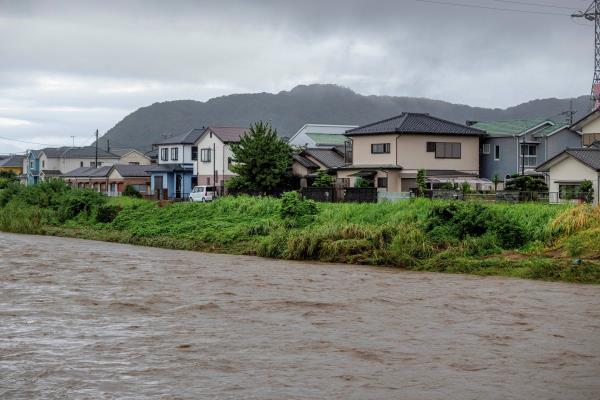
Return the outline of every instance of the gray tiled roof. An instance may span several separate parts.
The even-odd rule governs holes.
[[[155,143],[155,145],[180,144],[193,144],[201,135],[205,130],[205,128],[195,128],[185,133],[169,137]]]
[[[89,178],[94,177],[107,177],[109,173],[113,166],[104,166],[99,168],[89,167],[81,167],[74,170],[68,172],[62,175],[64,177],[85,177]]]
[[[148,165],[114,165],[114,169],[123,177],[144,177],[148,176]]]
[[[328,168],[336,168],[345,165],[345,161],[343,155],[340,154],[336,149],[332,147],[333,148],[309,148],[304,150],[304,154],[308,155],[320,162]]]
[[[552,164],[557,160],[566,155],[570,155],[577,160],[597,171],[600,171],[600,148],[592,147],[586,148],[569,148],[543,163],[536,168],[536,171],[547,171]]]
[[[467,135],[472,135],[477,136],[486,134],[484,131],[421,113],[403,113],[397,116],[346,131],[346,136],[391,133],[433,134]]]
[[[44,153],[48,158],[95,158],[96,154],[96,150],[95,146],[88,146],[86,147],[69,147],[49,148],[45,148],[39,151]],[[98,158],[106,159],[109,158],[120,158],[117,154],[111,153],[104,150],[98,147]]]
[[[7,156],[7,157],[0,160],[0,166],[5,167],[22,167],[23,163],[24,156],[20,155],[10,155],[12,156]]]
[[[317,169],[319,168],[319,166],[310,160],[303,156],[299,154],[293,154],[293,156],[294,160],[304,167],[306,168]]]
[[[62,172],[59,170],[43,170],[40,172],[46,176],[58,176],[62,175]]]
[[[570,148],[566,150],[566,153],[572,156],[583,163],[594,169],[598,172],[600,169],[600,148],[580,148],[574,149]]]
[[[206,128],[218,137],[222,142],[227,143],[235,143],[239,142],[241,137],[245,134],[248,128],[240,127],[211,127]]]

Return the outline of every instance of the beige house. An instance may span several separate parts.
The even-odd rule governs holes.
[[[317,175],[318,171],[322,170],[334,176],[337,169],[346,165],[347,163],[344,153],[344,146],[332,146],[330,147],[321,147],[307,148],[293,155],[292,171],[293,175],[300,178],[300,185],[304,187],[308,186]]]
[[[600,110],[595,110],[590,113],[575,123],[571,126],[571,130],[581,133],[582,137],[582,146],[589,146],[595,142],[600,141]]]
[[[600,148],[592,147],[585,148],[568,149],[540,165],[536,170],[546,174],[550,195],[550,202],[580,202],[582,197],[580,191],[581,183],[587,180],[592,182],[594,193],[594,204],[598,204],[598,195],[600,187]]]
[[[119,164],[122,165],[150,165],[152,161],[150,157],[146,155],[135,149],[115,149],[110,151],[120,157]]]
[[[352,140],[352,163],[339,168],[337,174],[338,179],[346,179],[349,186],[354,186],[358,178],[365,179],[381,190],[392,192],[407,192],[417,187],[416,180],[419,169],[426,169],[427,180],[431,184],[438,183],[467,181],[477,186],[479,179],[479,146],[480,138],[485,135],[484,131],[421,113],[404,113],[398,116],[366,125],[347,131],[346,136]]]

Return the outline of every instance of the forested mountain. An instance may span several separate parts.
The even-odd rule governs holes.
[[[236,126],[246,126],[258,120],[270,121],[282,136],[291,137],[304,123],[351,124],[360,125],[399,114],[404,111],[425,112],[443,118],[462,123],[468,120],[510,119],[541,116],[564,120],[560,113],[569,110],[571,100],[577,113],[575,119],[584,116],[590,108],[589,96],[582,96],[574,99],[539,99],[505,109],[487,109],[422,98],[386,96],[364,96],[346,88],[335,85],[320,84],[307,86],[298,86],[291,90],[277,93],[234,94],[211,99],[205,102],[190,100],[181,100],[156,103],[133,112],[118,123],[103,136],[100,142],[104,146],[108,138],[114,147],[135,147],[141,150],[149,150],[152,144],[166,135],[176,135],[194,128],[211,125]]]

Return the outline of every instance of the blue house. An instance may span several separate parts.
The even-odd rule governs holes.
[[[502,182],[514,174],[541,175],[535,168],[568,148],[581,146],[581,135],[570,129],[569,124],[558,122],[545,118],[533,118],[531,119],[522,119],[498,121],[466,122],[470,126],[486,131],[488,135],[482,138],[480,145],[480,177],[491,180],[497,175]]]
[[[32,185],[37,184],[39,180],[40,170],[40,163],[39,156],[41,152],[40,150],[29,150],[26,155],[27,164],[23,174],[26,175],[26,185]]]
[[[186,199],[190,194],[192,189],[197,183],[197,177],[194,173],[193,163],[197,158],[197,148],[194,144],[205,130],[203,129],[193,129],[186,133],[169,137],[154,144],[158,149],[158,163],[148,168],[148,172],[151,178],[151,191],[160,199]]]

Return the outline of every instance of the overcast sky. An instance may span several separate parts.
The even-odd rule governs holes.
[[[593,24],[568,17],[573,11],[586,8],[591,0],[374,0],[156,1],[48,1],[0,0],[0,143],[0,154],[43,146],[2,139],[7,138],[44,144],[71,145],[73,136],[76,145],[90,144],[95,129],[105,132],[137,108],[157,102],[180,99],[205,100],[230,93],[277,92],[310,83],[338,83],[359,93],[426,97],[477,106],[506,108],[535,98],[580,96],[589,93],[593,70]]]

